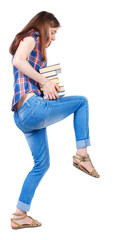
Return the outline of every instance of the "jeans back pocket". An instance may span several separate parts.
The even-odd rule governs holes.
[[[29,105],[25,103],[23,108],[22,109],[18,111],[18,123],[25,128],[29,130],[33,130],[38,129],[43,127],[44,120],[39,116],[39,102],[37,101],[33,101],[33,103]]]
[[[42,119],[38,116],[34,114],[33,109],[31,112],[25,119],[22,123],[25,128],[29,130],[33,130],[42,128],[44,123],[44,120]]]

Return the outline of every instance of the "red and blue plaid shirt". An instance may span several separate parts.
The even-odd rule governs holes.
[[[40,87],[38,83],[24,74],[20,71],[14,66],[13,65],[14,81],[14,94],[12,102],[12,106],[11,110],[14,111],[15,109],[15,105],[24,95],[25,94],[29,92],[33,92],[38,95],[42,95],[42,92],[40,91]],[[35,45],[34,49],[31,52],[27,60],[36,71],[39,71],[39,68],[46,67],[47,63],[46,61],[42,61],[41,58],[41,49],[39,32],[37,32],[32,29],[33,30],[29,31],[27,36],[30,36],[34,38],[35,40]]]

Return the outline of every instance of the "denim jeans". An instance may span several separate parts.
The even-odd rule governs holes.
[[[47,137],[47,127],[65,118],[74,112],[74,126],[76,142],[76,147],[79,148],[90,146],[89,131],[88,120],[89,122],[88,99],[82,96],[74,96],[64,97],[54,100],[46,100],[36,94],[31,97],[24,103],[20,109],[14,112],[14,120],[17,126],[24,134],[27,141],[33,157],[34,161],[34,166],[27,176],[23,184],[20,196],[16,207],[24,211],[29,211],[34,194],[37,187],[42,178],[48,169],[50,165],[49,155],[49,151]]]

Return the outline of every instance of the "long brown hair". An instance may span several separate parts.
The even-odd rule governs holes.
[[[60,23],[59,22],[53,14],[45,11],[41,11],[43,12],[40,12],[32,18],[29,22],[23,29],[23,30],[16,35],[9,49],[9,52],[13,55],[14,55],[18,47],[21,40],[26,37],[29,31],[33,29],[36,31],[38,31],[40,35],[41,51],[42,60],[46,60],[46,56],[45,49],[46,44],[49,40],[49,36],[48,31],[49,27],[55,28],[60,27]]]

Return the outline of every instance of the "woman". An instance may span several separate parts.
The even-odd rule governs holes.
[[[12,111],[14,111],[14,119],[17,126],[24,134],[31,150],[34,161],[34,166],[27,176],[22,187],[21,193],[17,204],[17,208],[11,221],[11,228],[16,229],[27,227],[32,227],[41,226],[41,223],[28,216],[27,215],[36,189],[40,181],[48,169],[49,167],[49,153],[47,137],[46,127],[59,121],[74,113],[74,127],[76,139],[77,152],[73,159],[73,165],[88,174],[95,177],[100,177],[93,166],[87,152],[87,147],[90,146],[88,119],[88,102],[86,98],[81,96],[75,96],[59,98],[58,92],[59,88],[56,84],[46,80],[46,78],[39,74],[39,68],[46,67],[47,63],[45,49],[50,46],[51,42],[55,40],[56,34],[60,26],[59,22],[53,14],[44,11],[39,13],[34,17],[30,21],[21,32],[17,34],[10,47],[10,52],[13,56],[12,62],[14,74],[14,94],[12,104]],[[43,86],[43,95],[40,90],[39,84]],[[44,93],[46,99],[42,98]]]

